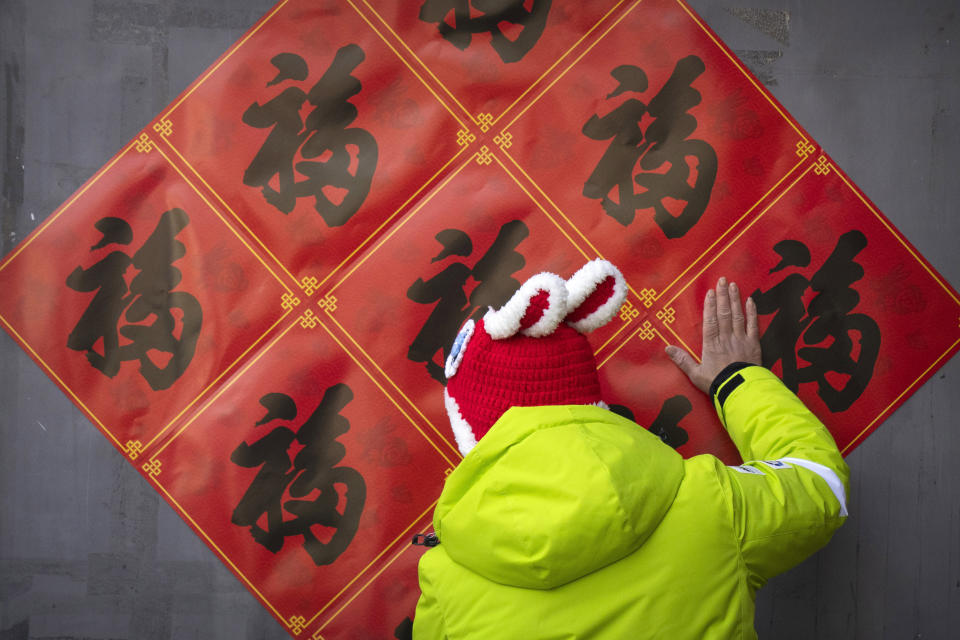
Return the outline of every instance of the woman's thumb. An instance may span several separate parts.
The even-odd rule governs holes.
[[[689,378],[691,374],[692,362],[690,357],[681,349],[675,346],[671,345],[665,348],[665,351],[668,356]]]

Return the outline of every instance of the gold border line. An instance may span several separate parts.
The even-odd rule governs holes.
[[[357,7],[352,0],[346,0],[354,10],[368,25],[394,53],[398,58],[430,92],[450,114],[457,122],[462,129],[467,129],[467,126],[446,103],[429,85],[411,65],[407,61],[385,37],[374,26],[370,21]],[[393,34],[393,32],[390,28],[370,5],[365,0],[361,0],[384,24]],[[450,96],[465,113],[469,114],[451,93]],[[394,33],[394,35],[406,48],[406,44]],[[431,76],[434,74],[427,69]],[[441,84],[445,91],[447,89]],[[415,54],[413,58],[416,58]],[[435,75],[433,79],[436,79]],[[426,69],[425,64],[424,67]]]
[[[604,366],[612,357],[632,341],[639,332],[644,329],[644,325],[640,325],[608,355],[597,366],[598,370]],[[658,338],[666,345],[672,344],[663,335],[653,322],[645,319],[650,325],[649,329],[653,331]],[[665,328],[670,329],[667,325]]]
[[[574,50],[620,7],[628,0],[617,0],[619,1],[591,27],[571,46],[542,74],[512,103],[499,115],[494,120],[491,124],[491,126],[495,124],[520,102],[548,75]]]
[[[1,315],[0,319],[8,328],[10,333],[16,336],[23,348],[27,349],[74,401],[110,439],[114,441],[123,453],[125,459],[132,462],[115,434],[80,400],[78,395],[55,373],[53,369]],[[159,439],[186,413],[226,374],[276,327],[279,320],[259,337],[233,362],[220,372],[218,376],[201,391],[186,403],[174,417],[156,431],[143,447],[145,451]],[[190,182],[150,136],[144,132],[152,147],[145,154],[156,150],[208,207],[224,224],[253,254],[267,269],[268,273],[278,280],[286,291],[291,292],[276,275],[223,218],[220,214],[194,185]],[[15,252],[18,254],[56,219],[88,189],[140,141],[139,137],[127,146],[125,150],[104,167],[52,217],[34,232],[33,237]],[[16,256],[11,254],[10,261]]]
[[[512,126],[521,117],[535,104],[558,82],[571,70],[599,43],[606,37],[608,33],[630,14],[644,0],[637,0],[634,4],[627,9],[591,44],[561,73],[552,81],[534,98],[506,124],[502,129],[505,130]]]
[[[568,56],[627,0],[618,0],[615,5],[611,8],[601,17],[577,40],[570,46],[535,80],[507,107],[489,123],[490,128],[503,118],[535,88]],[[404,48],[412,58],[416,60],[432,79],[471,120],[473,124],[479,125],[477,118],[459,101],[451,90],[434,73],[430,68],[395,31],[387,22],[370,4],[367,0],[361,0],[365,5]]]
[[[841,450],[841,454],[845,455],[847,451],[857,443],[866,433],[872,429],[877,422],[884,418],[888,411],[892,408],[925,377],[945,358],[955,350],[960,344],[960,339],[958,339],[918,377],[912,382],[885,408],[856,436]]]
[[[683,0],[676,0],[677,3],[715,44],[734,64],[739,71],[749,80],[760,93],[775,109],[787,122],[805,142],[810,142],[810,138],[793,122],[793,118],[781,108],[778,102],[770,96],[766,90],[760,86],[738,58],[729,52],[725,44],[720,41],[692,10],[687,7]]]
[[[475,153],[469,157],[458,167],[443,180],[440,184],[435,186],[427,196],[418,203],[416,207],[405,216],[397,223],[393,227],[385,236],[368,251],[361,258],[338,282],[326,292],[328,296],[343,284],[346,279],[347,279],[374,254],[379,250],[382,245],[394,235],[398,231],[452,180],[456,176],[471,163],[477,154]]]
[[[37,228],[0,263],[0,272],[23,251],[38,238],[42,232],[58,218],[78,199],[100,179],[108,171],[139,142],[135,140],[130,142],[127,146],[117,153],[115,157],[99,170],[78,190]]]
[[[341,596],[359,579],[364,576],[373,564],[377,562],[382,557],[392,548],[396,546],[403,538],[409,535],[409,531],[432,510],[434,509],[439,500],[439,497],[423,512],[412,522],[391,542],[363,569],[345,586],[316,613],[305,623],[304,628],[309,626]],[[359,591],[357,595],[367,588],[368,584]]]
[[[448,464],[454,467],[458,464],[446,456],[444,452],[429,438],[403,408],[394,399],[383,387],[380,383],[346,347],[326,325],[321,320],[317,320],[324,329],[337,344],[354,362],[368,377],[377,387],[381,392],[401,413],[421,435],[439,454]],[[340,326],[332,317],[329,312],[325,311],[330,319]]]
[[[828,164],[844,182],[847,186],[868,209],[904,247],[940,286],[945,290],[948,295],[956,304],[960,305],[960,300],[955,292],[945,282],[934,269],[927,265],[925,258],[918,254],[896,228],[892,226],[878,210],[861,194],[859,189],[848,180],[843,171],[839,169],[829,156],[823,155],[828,158]]]
[[[449,90],[437,77],[428,66],[424,64],[405,42],[366,0],[361,0],[369,10],[383,25],[407,51],[411,57],[417,61],[442,90],[446,92],[450,99],[464,112],[474,125],[478,124],[475,117],[469,112]],[[454,115],[461,127],[467,130],[467,127],[460,118]],[[430,87],[432,93],[437,97],[447,109],[446,105]],[[400,57],[399,53],[394,48],[394,52]],[[415,73],[410,65],[406,65]],[[405,59],[401,58],[407,64]],[[427,83],[421,79],[421,82]],[[353,1],[347,0],[349,3]],[[417,75],[418,79],[421,76]],[[371,23],[371,28],[373,28]]]
[[[277,264],[296,286],[300,287],[300,284],[286,267],[266,246],[263,242],[245,223],[233,210],[220,195],[218,191],[213,188],[171,142],[165,137],[160,137],[167,145],[188,168],[193,172],[196,177],[213,195],[247,233],[252,239],[258,243],[263,251]],[[263,260],[248,244],[248,248],[263,262]],[[288,292],[292,292],[290,288],[281,280],[281,283]]]
[[[259,599],[286,627],[290,628],[290,624],[274,606],[257,588],[221,549],[190,515],[156,478],[151,476],[155,485],[166,497],[168,502],[176,508],[181,517],[185,518],[198,534],[206,540],[208,547],[215,551],[224,563],[232,569],[234,573]]]
[[[240,578],[278,618],[282,618],[287,628],[291,627],[289,622],[261,592],[246,575],[215,542],[159,480],[159,476],[150,476],[151,480],[167,497],[170,502],[208,542],[210,547],[215,550]],[[435,507],[437,499],[428,508],[415,519],[395,538],[390,542],[361,570],[336,594],[331,597],[303,626],[307,627],[331,605],[375,564],[378,560],[401,540],[416,523]],[[149,459],[154,461],[165,448],[201,415],[255,363],[292,329],[299,324],[299,318],[293,322],[249,363],[244,367],[243,371],[233,378],[199,411],[171,438],[166,442],[162,448],[152,454]],[[441,453],[445,461],[452,466],[457,466],[450,461]],[[328,332],[330,331],[320,322]],[[369,376],[369,372],[363,371]],[[404,413],[404,417],[410,418]]]
[[[174,433],[154,452],[150,455],[149,460],[155,459],[175,440],[203,414],[258,361],[272,349],[280,339],[300,322],[299,316],[291,322],[283,331],[266,345],[243,367],[238,371],[200,408]],[[287,311],[274,325],[278,324],[291,313],[292,309]]]
[[[462,455],[452,446],[438,429],[425,415],[420,409],[398,386],[393,380],[367,352],[363,349],[352,335],[347,330],[334,316],[324,309],[328,317],[355,347],[376,369],[380,374],[413,409],[421,418],[437,435],[442,443],[446,445],[457,457],[462,459]],[[427,439],[436,449],[436,444],[428,438]],[[350,354],[345,347],[341,347],[346,351]]]
[[[514,175],[502,161],[495,152],[491,152],[493,157],[501,168],[536,206],[570,243],[586,260],[590,260],[591,256],[578,245],[569,234],[547,211],[530,193],[530,192]],[[602,258],[602,254],[595,252],[597,256]]]
[[[449,166],[463,153],[469,148],[465,146],[459,149],[438,171],[425,182],[399,207],[362,241],[357,246],[346,258],[323,278],[317,286],[319,288],[340,271],[360,250],[365,248],[372,240],[376,238],[386,225],[391,222],[418,196],[430,185],[436,181],[437,177],[447,171]],[[332,289],[327,293],[332,293]]]
[[[794,179],[795,180],[774,199],[751,221],[716,254],[713,259],[706,263],[695,276],[691,277],[684,286],[674,293],[672,297],[664,303],[665,306],[671,304],[694,282],[723,255],[750,229],[769,212],[771,208],[775,205],[796,186],[797,183],[802,179],[817,165],[810,163],[808,167]]]
[[[766,200],[806,162],[806,159],[803,159],[787,171],[781,178],[781,179],[762,196],[744,213],[735,221],[708,247],[700,254],[693,259],[688,266],[653,299],[652,303],[656,302],[664,295],[679,281],[718,244],[725,238]],[[673,300],[672,298],[667,304]]]
[[[231,57],[254,35],[268,23],[289,1],[290,0],[281,0],[268,14],[264,16],[250,28],[246,35],[241,37],[230,49],[190,87],[179,97],[159,119],[161,120],[166,119],[193,93],[198,89]]]
[[[403,547],[373,575],[369,579],[366,584],[362,587],[321,625],[316,629],[312,635],[313,640],[323,640],[323,637],[319,634],[357,598],[387,569],[395,563],[404,553],[408,551],[408,547]],[[432,528],[432,518],[418,532],[423,533]],[[431,509],[435,507],[439,499],[431,505]]]
[[[84,411],[89,418],[91,418],[104,434],[116,444],[118,448],[122,451],[123,447],[113,434],[109,431],[99,419],[78,397],[63,381],[54,371],[36,352],[0,313],[0,321],[6,329],[25,350],[43,367],[54,380],[69,396],[80,409]],[[124,459],[128,458],[124,452]]]
[[[159,432],[144,445],[144,449],[148,448],[173,426],[182,417],[196,404],[198,400],[206,394],[225,376],[232,371],[234,367],[246,357],[248,353],[260,344],[293,310],[292,307],[282,315],[259,337],[239,356],[227,367],[223,371],[178,414]]]

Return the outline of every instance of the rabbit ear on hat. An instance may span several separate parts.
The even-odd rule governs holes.
[[[627,286],[622,274],[613,264],[605,260],[597,259],[586,264],[566,281],[568,313],[563,321],[581,333],[588,333],[608,323],[622,306],[627,296]]]
[[[544,272],[533,276],[523,283],[506,304],[497,310],[491,309],[484,315],[483,324],[486,331],[494,340],[504,339],[519,333],[531,337],[540,337],[551,334],[558,326],[567,314],[567,290],[565,281],[555,274]]]

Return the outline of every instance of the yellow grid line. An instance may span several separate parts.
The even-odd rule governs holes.
[[[220,195],[202,176],[180,152],[171,141],[164,137],[162,139],[167,145],[194,174],[199,181],[205,186],[238,223],[260,246],[263,251],[278,264],[283,271],[295,284],[299,286],[299,282],[286,267],[265,245],[261,239],[250,229],[242,219],[226,202]],[[292,292],[292,290],[281,282],[288,292]]]
[[[620,0],[600,18],[572,45],[558,57],[556,61],[523,91],[519,97],[490,122],[491,127],[498,122],[520,102],[574,50],[588,37],[612,14],[627,0]],[[475,124],[479,124],[476,117],[460,102],[446,84],[437,77],[430,68],[393,29],[387,22],[370,4],[367,0],[361,0],[393,36],[402,44],[404,48],[426,71],[430,76],[470,119]]]
[[[227,367],[223,370],[217,378],[213,381],[201,392],[176,416],[144,445],[145,449],[149,448],[155,441],[169,429],[202,397],[240,362],[244,359],[247,354],[261,343],[265,337],[271,333],[293,310],[290,309],[278,318],[277,321],[258,338],[239,356]]]
[[[412,522],[392,541],[365,567],[339,592],[328,601],[328,603],[309,619],[304,627],[309,626],[325,611],[359,579],[369,570],[371,566],[385,554],[404,537],[409,535],[409,531],[424,517],[432,510],[434,509],[440,498],[438,498]],[[357,595],[366,589],[370,584],[369,582],[358,591]]]
[[[796,184],[808,174],[815,166],[812,162],[798,177],[773,200],[748,224],[734,237],[728,242],[726,246],[701,268],[699,272],[694,276],[667,301],[664,306],[670,305],[705,271],[709,268],[738,240],[750,229],[769,212],[771,208],[775,205],[796,186]]]
[[[458,464],[446,456],[446,455],[422,430],[417,424],[383,387],[380,383],[346,347],[334,333],[321,321],[318,321],[320,325],[340,347],[370,379],[384,395],[402,414],[414,427],[421,435],[440,455],[449,465],[454,466]],[[343,330],[342,326],[336,321],[328,311],[324,310],[328,317],[332,320]]]
[[[220,548],[199,524],[193,518],[189,513],[167,490],[156,476],[151,476],[154,482],[180,512],[208,542],[209,544],[236,573],[242,580],[278,618],[282,618],[289,628],[288,618],[282,615],[274,606]],[[359,579],[392,547],[408,533],[410,529],[435,507],[438,501],[434,501],[431,505],[407,526],[394,540],[390,542],[334,596],[302,626],[307,627]],[[292,329],[299,324],[296,319],[239,373],[231,380],[186,424],[156,452],[150,456],[150,461],[157,459],[161,452],[218,399],[258,360]],[[353,359],[386,396],[416,428],[416,424],[409,417],[390,397],[375,380],[337,340],[338,345]],[[437,449],[441,456],[451,466],[457,466]],[[336,336],[320,321],[321,326],[336,340]]]
[[[224,224],[241,242],[248,250],[280,284],[288,293],[292,293],[292,291],[267,263],[250,245],[244,237],[233,228],[221,214],[217,208],[213,206],[207,198],[186,176],[180,168],[176,166],[157,144],[153,146],[177,172],[186,183],[193,190]]]
[[[333,315],[327,312],[328,317],[355,347],[376,369],[389,383],[395,390],[413,409],[430,428],[438,435],[440,439],[458,458],[463,458],[458,450],[454,449],[443,435],[426,416],[419,408],[399,387],[392,379],[368,353],[363,349],[352,335],[347,330]],[[436,449],[436,444],[424,435],[424,436]],[[351,353],[345,349],[341,343],[342,348],[349,353]],[[457,465],[451,462],[455,466]]]
[[[630,8],[625,10],[606,30],[575,59],[571,64],[550,83],[503,127],[503,131],[507,129],[515,123],[528,110],[535,104],[560,80],[579,63],[581,59],[585,56],[599,43],[606,37],[608,33],[629,15],[644,0],[637,0]]]
[[[446,103],[420,75],[400,54],[392,44],[383,36],[363,13],[357,8],[352,0],[346,0],[354,10],[368,25],[394,53],[397,57],[415,76],[430,92],[450,114],[457,122],[461,128],[466,129],[467,126]],[[392,33],[392,30],[369,5],[365,0],[361,0],[378,17]],[[464,112],[468,113],[452,94],[450,96]],[[428,73],[432,76],[434,75],[427,69]],[[404,42],[398,37],[402,44]],[[406,47],[405,42],[404,45]]]
[[[317,285],[318,289],[343,268],[360,250],[365,248],[380,232],[387,224],[393,221],[398,214],[402,211],[431,184],[455,162],[459,156],[467,150],[467,147],[461,147],[448,161],[399,207],[386,219],[365,239],[358,244],[358,246]],[[341,283],[339,283],[327,293],[332,293],[333,290]]]
[[[117,438],[109,431],[99,419],[79,398],[63,381],[54,371],[13,327],[0,313],[0,322],[2,322],[8,332],[15,337],[22,347],[28,351],[43,367],[49,374],[66,392],[74,401],[101,429],[119,448],[123,449],[123,446]]]
[[[960,344],[960,339],[958,339],[921,374],[912,382],[885,408],[855,437],[841,450],[841,454],[844,454],[868,431],[895,405],[899,402],[901,398],[905,395],[949,354]]]
[[[213,396],[187,421],[174,433],[150,457],[151,461],[158,456],[205,412],[257,362],[273,348],[279,340],[285,336],[290,330],[299,324],[299,317],[290,323],[283,331],[268,344],[240,370],[226,382],[222,388]],[[281,319],[289,315],[290,310]]]
[[[408,547],[403,547],[371,577],[364,586],[360,589],[335,612],[314,632],[313,637],[318,638],[318,634],[325,628],[374,582],[378,577],[398,560],[408,549]],[[431,519],[424,527],[420,529],[418,533],[423,533],[432,528],[433,524]],[[434,509],[439,499],[432,504],[430,509]],[[428,512],[424,512],[424,516]]]
[[[168,119],[171,114],[191,95],[204,84],[209,77],[215,72],[231,57],[254,35],[261,29],[287,4],[289,0],[282,0],[270,13],[260,20],[259,24],[252,27],[250,32],[240,40],[210,69],[189,89],[182,95],[160,119],[161,120]]]
[[[794,124],[792,120],[756,81],[753,77],[744,67],[740,60],[728,52],[726,48],[713,34],[705,25],[681,0],[676,0],[677,3],[727,57],[747,79],[787,122],[805,142],[809,142],[809,140],[802,130]]]
[[[414,209],[395,225],[393,229],[388,233],[374,246],[330,289],[325,293],[329,294],[332,293],[361,266],[374,254],[379,250],[382,245],[394,235],[456,176],[473,161],[473,158],[478,154],[474,153],[468,158],[456,169],[427,195],[425,199],[417,205]]]
[[[8,256],[0,263],[0,272],[4,269],[21,253],[31,244],[58,218],[108,171],[121,159],[137,145],[138,140],[130,142],[115,158],[97,172],[87,183],[56,211]]]
[[[843,172],[839,170],[833,162],[828,163],[837,173],[847,186],[887,229],[903,246],[941,287],[956,304],[960,305],[960,300],[947,284],[937,275],[913,249],[905,239],[901,237],[900,233],[886,221],[882,215],[875,209],[865,197],[861,195],[857,188],[849,182]]]

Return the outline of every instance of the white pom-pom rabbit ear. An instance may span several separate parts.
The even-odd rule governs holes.
[[[627,295],[627,286],[621,273],[614,265],[604,260],[596,259],[586,264],[565,283],[568,293],[568,314],[563,320],[579,332],[586,333],[605,325],[622,307]]]
[[[507,303],[498,310],[490,309],[483,318],[483,326],[492,339],[504,339],[519,333],[532,337],[542,337],[553,332],[567,314],[567,291],[565,281],[557,275],[544,272],[535,275],[522,284]]]

